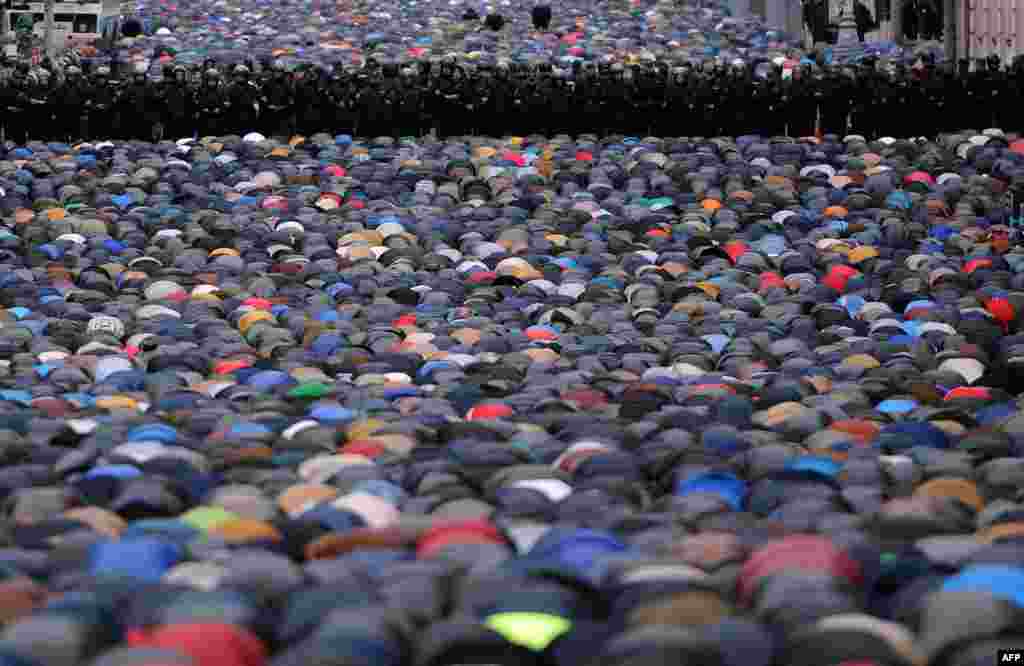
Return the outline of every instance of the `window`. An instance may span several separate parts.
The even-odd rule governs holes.
[[[96,15],[82,14],[74,16],[74,31],[78,33],[97,33],[97,19]]]

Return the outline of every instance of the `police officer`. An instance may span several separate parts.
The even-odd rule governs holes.
[[[355,134],[355,115],[354,100],[355,94],[351,75],[340,67],[336,66],[333,72],[328,86],[329,116],[330,122],[329,131],[335,134]]]
[[[161,85],[161,94],[166,112],[166,127],[163,135],[173,140],[192,136],[195,128],[194,123],[195,110],[191,87],[187,79],[187,69],[181,65],[176,65],[171,72],[171,76],[166,76]]]
[[[87,90],[86,105],[88,116],[88,127],[91,137],[101,140],[107,140],[112,138],[112,115],[115,98],[112,84],[109,79],[110,70],[108,66],[102,65],[96,68],[95,75]]]
[[[534,67],[529,74],[529,84],[525,92],[523,103],[531,119],[530,128],[530,133],[548,133],[546,126],[549,116],[547,112],[548,98],[542,87],[541,73],[538,67]]]
[[[659,136],[685,135],[693,129],[693,107],[690,97],[686,69],[682,67],[673,67],[666,82],[666,112],[663,116],[658,130]]]
[[[781,67],[773,65],[769,69],[768,78],[760,82],[759,86],[762,90],[761,97],[767,111],[767,117],[762,126],[764,134],[769,137],[785,135],[785,125],[788,118],[787,112],[788,98],[784,93]]]
[[[87,90],[79,67],[72,65],[65,70],[66,79],[61,87],[58,103],[57,124],[62,140],[73,142],[89,139],[87,112],[85,104]]]
[[[789,124],[789,134],[794,137],[802,137],[814,135],[816,124],[818,99],[815,94],[815,83],[813,71],[811,65],[804,65],[794,76],[790,88],[792,113]]]
[[[199,110],[198,129],[201,136],[220,136],[225,115],[227,101],[219,70],[214,67],[210,67],[205,71],[202,86],[199,92],[198,103]]]
[[[256,102],[258,92],[250,80],[250,70],[248,66],[241,64],[237,64],[232,72],[234,77],[227,94],[227,129],[232,133],[243,135],[256,129],[258,124],[258,118]]]
[[[294,130],[296,134],[306,135],[317,132],[316,127],[319,123],[320,112],[319,107],[318,94],[311,82],[311,71],[303,65],[292,73],[292,82],[294,93],[293,111],[294,117]]]
[[[22,144],[26,142],[27,102],[26,86],[27,66],[19,65],[13,75],[4,85],[0,85],[0,97],[2,97],[2,114],[5,136],[7,140]]]
[[[125,89],[121,99],[122,117],[121,136],[126,139],[149,140],[154,138],[154,127],[159,124],[159,116],[155,114],[156,109],[152,94],[153,89],[148,83],[145,71],[140,67],[134,72],[131,82]]]
[[[289,137],[292,135],[292,123],[291,118],[294,96],[289,79],[281,63],[275,63],[272,76],[265,83],[263,90],[264,96],[261,100],[261,108],[266,108],[266,126],[269,132],[273,135]]]
[[[1007,83],[1010,99],[1004,100],[1002,113],[1010,115],[1004,115],[1001,126],[1006,131],[1019,132],[1024,125],[1021,121],[1018,110],[1024,102],[1024,56],[1017,55],[1007,75]]]
[[[967,89],[968,103],[971,109],[970,115],[973,120],[972,124],[983,124],[987,128],[992,126],[991,121],[993,111],[990,106],[993,102],[991,94],[990,77],[992,72],[998,64],[998,55],[981,62],[979,67],[972,71],[969,76]]]
[[[131,101],[128,91],[128,83],[120,78],[121,67],[116,60],[111,69],[110,82],[112,86],[113,100],[110,125],[111,129],[110,139],[126,139],[131,132],[126,126],[132,122],[134,112],[131,108]]]
[[[561,134],[571,134],[571,117],[573,112],[571,94],[572,96],[571,83],[565,76],[560,75],[552,77],[551,82],[552,86],[551,90],[552,102],[551,108],[552,126],[552,133],[556,135]]]
[[[458,105],[460,100],[460,92],[457,87],[457,82],[455,76],[455,64],[453,59],[447,58],[441,63],[433,93],[434,118],[438,135],[443,138],[457,130]]]
[[[998,55],[992,54],[988,60],[989,73],[988,80],[988,89],[990,103],[988,110],[989,127],[1002,127],[1017,116],[1012,109],[1008,108],[1011,104],[1010,80],[1002,66],[1002,62]]]
[[[851,89],[849,129],[851,133],[861,134],[870,140],[875,138],[871,124],[870,112],[873,101],[871,70],[871,62],[862,62],[858,71],[853,80]]]
[[[50,141],[54,135],[54,108],[56,101],[56,94],[50,85],[50,76],[47,70],[39,68],[29,74],[28,100],[29,104],[28,131],[29,140]]]

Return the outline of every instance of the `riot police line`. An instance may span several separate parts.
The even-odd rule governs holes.
[[[884,67],[870,59],[849,67],[805,63],[791,70],[773,62],[717,63],[576,64],[562,71],[548,65],[464,66],[452,60],[404,64],[368,62],[361,68],[303,66],[292,70],[274,62],[225,65],[209,61],[198,66],[166,65],[158,77],[85,64],[64,69],[15,65],[0,83],[3,137],[18,144],[29,140],[75,142],[89,139],[156,140],[167,138],[238,135],[256,131],[272,137],[324,132],[357,136],[490,135],[620,134],[637,136],[804,135],[858,133],[870,139],[886,136],[928,136],[969,127],[998,127],[1015,132],[1021,123],[1017,110],[1024,96],[1024,59],[1005,67],[995,58],[973,68],[965,60],[951,65],[927,60]]]

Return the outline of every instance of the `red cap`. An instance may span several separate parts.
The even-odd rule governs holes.
[[[493,271],[477,271],[472,273],[468,276],[467,281],[472,284],[478,284],[492,282],[498,278],[498,274]]]
[[[421,535],[417,547],[417,557],[427,557],[453,543],[487,543],[502,544],[506,543],[506,539],[491,522],[484,520],[467,520],[442,524],[429,529]]]
[[[227,360],[217,363],[214,367],[214,372],[219,375],[228,374],[241,369],[250,367],[254,364],[248,360]]]
[[[152,647],[172,650],[191,657],[197,666],[263,666],[267,661],[267,649],[263,642],[248,630],[234,625],[202,622],[165,625],[149,630],[130,630],[126,636],[128,644],[135,647]]]
[[[991,398],[991,393],[989,389],[985,387],[958,387],[951,390],[944,395],[944,400],[967,399],[987,399]]]
[[[992,298],[986,304],[986,308],[994,317],[998,321],[1006,328],[1010,322],[1014,320],[1016,315],[1014,305],[1004,298]]]
[[[386,452],[384,445],[379,442],[371,440],[357,440],[348,443],[340,449],[339,453],[346,454],[361,455],[371,459],[378,457]]]
[[[491,420],[508,417],[514,415],[514,410],[507,405],[500,403],[492,403],[488,404],[482,404],[475,406],[468,411],[466,415],[466,420]]]
[[[262,310],[270,310],[274,303],[264,298],[252,297],[245,299],[242,303],[243,306],[250,306]]]
[[[749,251],[749,246],[745,243],[741,241],[732,241],[727,243],[723,247],[723,249],[729,257],[733,263],[736,263],[740,257]]]
[[[963,272],[970,274],[980,268],[987,267],[991,267],[992,263],[991,259],[985,258],[977,258],[969,261],[964,265]]]
[[[833,267],[827,276],[822,281],[825,285],[841,293],[845,292],[849,280],[854,276],[859,274],[859,271],[849,266],[841,265]]]
[[[772,272],[765,272],[760,275],[760,290],[763,291],[773,288],[786,288],[786,284],[784,278],[779,274]]]
[[[760,581],[769,576],[787,571],[826,572],[838,577],[847,579],[851,584],[858,585],[862,579],[861,565],[830,540],[824,537],[810,535],[795,535],[771,542],[753,553],[743,566],[740,574],[738,589],[740,597],[750,603]]]

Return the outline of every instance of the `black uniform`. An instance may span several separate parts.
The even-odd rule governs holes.
[[[794,137],[812,136],[815,131],[819,96],[815,94],[815,82],[811,77],[809,70],[804,69],[799,80],[794,80],[792,84],[792,103],[793,113],[789,125],[789,134]]]
[[[85,98],[81,76],[77,74],[72,74],[60,85],[55,118],[55,127],[61,141],[82,140],[88,137],[84,121],[85,111]]]
[[[266,110],[266,126],[269,132],[273,135],[290,137],[293,133],[292,109],[294,98],[288,79],[283,72],[278,72],[274,77],[265,83],[262,105]]]
[[[238,74],[227,92],[228,104],[227,129],[234,134],[243,135],[257,129],[259,120],[257,112],[256,101],[257,91],[245,74]]]
[[[24,80],[21,74],[16,74],[13,78],[5,83],[0,84],[0,108],[3,112],[2,116],[5,135],[6,139],[21,144],[25,142],[26,134],[27,100],[24,90]]]
[[[162,95],[166,116],[164,136],[174,140],[192,136],[195,130],[194,123],[195,109],[192,91],[186,79],[184,69],[175,71],[175,78],[166,80],[162,84]]]
[[[853,133],[860,134],[869,140],[878,138],[874,132],[871,111],[873,104],[873,98],[872,81],[869,73],[861,71],[852,84],[851,90],[849,131]]]
[[[49,141],[55,138],[53,113],[56,100],[55,92],[48,83],[38,79],[34,84],[29,86],[28,93],[28,110],[27,127],[29,140]]]
[[[296,74],[295,96],[296,116],[296,126],[299,133],[310,135],[319,132],[322,126],[323,103],[321,97],[319,87],[319,78],[311,71],[305,71]]]
[[[334,134],[354,134],[356,124],[354,100],[355,96],[354,86],[348,76],[339,74],[331,79],[328,90],[328,97],[330,105],[328,131]]]
[[[115,101],[115,93],[112,84],[105,75],[98,75],[95,81],[91,83],[87,92],[88,126],[90,137],[102,140],[113,138],[113,109]]]
[[[563,79],[553,79],[551,93],[552,102],[551,106],[552,134],[571,134],[571,116],[572,112],[571,99],[571,90],[567,81]]]
[[[148,83],[144,75],[137,74],[130,85],[125,89],[120,106],[122,110],[121,138],[130,139],[151,140],[155,138],[153,130],[160,121],[153,93],[154,87]]]
[[[220,136],[227,103],[225,92],[221,86],[219,80],[213,77],[207,77],[198,93],[199,118],[197,123],[199,136]]]

